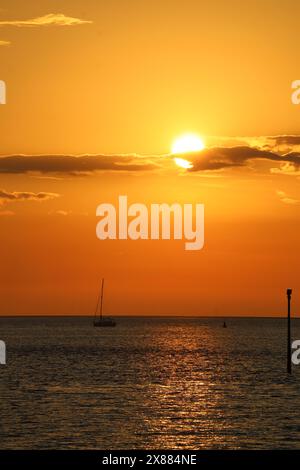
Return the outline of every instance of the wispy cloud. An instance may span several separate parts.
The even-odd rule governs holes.
[[[0,40],[0,46],[6,46],[11,45],[11,42],[9,41],[4,40]]]
[[[289,196],[283,191],[279,190],[276,191],[278,198],[279,196],[280,201],[286,204],[291,205],[295,205],[299,204],[300,201]]]
[[[10,202],[21,201],[43,201],[60,197],[60,195],[56,193],[44,192],[40,192],[36,193],[32,192],[10,192],[2,189],[2,191],[0,188],[0,206],[4,204],[6,204]]]
[[[285,162],[280,164],[279,169],[278,167],[272,168],[270,170],[271,173],[275,174],[279,174],[289,176],[300,176],[300,166],[289,162]]]
[[[51,216],[64,216],[62,217],[71,216],[88,216],[88,213],[86,212],[75,212],[71,210],[68,210],[61,209],[57,210],[52,210],[48,212],[48,215]]]
[[[0,217],[3,216],[12,216],[16,214],[12,211],[0,211]]]
[[[0,26],[6,26],[27,27],[38,27],[55,25],[56,26],[73,26],[92,23],[92,21],[67,16],[61,13],[51,13],[46,15],[39,17],[31,19],[21,20],[8,20],[0,21]]]
[[[72,214],[72,211],[64,210],[60,209],[62,210],[52,210],[48,212],[48,215],[53,215],[64,216],[64,217]]]

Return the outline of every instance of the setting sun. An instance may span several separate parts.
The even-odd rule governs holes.
[[[181,136],[175,140],[172,146],[172,154],[180,154],[203,150],[205,146],[203,141],[199,136],[192,134],[186,134],[182,136]]]

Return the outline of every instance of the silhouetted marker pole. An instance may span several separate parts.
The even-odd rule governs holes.
[[[288,316],[287,329],[288,327],[287,334],[287,371],[290,375],[292,373],[291,354],[291,316],[290,307],[291,301],[292,289],[287,289],[288,309]]]

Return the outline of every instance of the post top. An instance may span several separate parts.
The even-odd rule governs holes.
[[[292,290],[293,289],[289,288],[287,290],[287,295],[290,296],[291,296],[292,292]]]

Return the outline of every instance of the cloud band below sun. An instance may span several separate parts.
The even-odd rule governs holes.
[[[79,156],[69,155],[12,155],[0,157],[0,174],[18,174],[35,173],[43,175],[87,175],[98,171],[139,172],[174,169],[173,154],[145,156],[134,155],[83,155]],[[281,138],[291,146],[291,140],[296,141],[295,150],[282,154],[274,150],[243,145],[232,147],[215,147],[207,148],[201,151],[188,154],[181,154],[180,157],[186,158],[191,164],[186,169],[186,173],[209,172],[251,167],[254,171],[253,163],[256,162],[255,169],[259,172],[260,165],[264,162],[274,163],[277,167],[268,169],[274,174],[281,173],[292,175],[298,175],[300,170],[300,153],[298,149],[298,136],[292,136],[293,140],[285,136]]]

